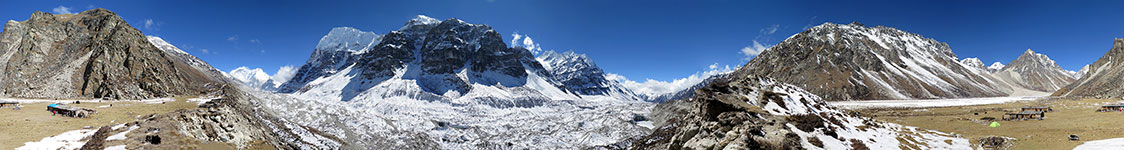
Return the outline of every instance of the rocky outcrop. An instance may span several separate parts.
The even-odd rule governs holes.
[[[171,56],[151,44],[141,32],[131,27],[116,14],[104,9],[95,9],[76,14],[67,14],[55,15],[43,12],[35,12],[27,21],[8,21],[0,38],[0,64],[3,68],[0,72],[0,86],[0,95],[14,97],[51,98],[70,97],[85,97],[115,99],[141,99],[179,95],[199,94],[204,85],[213,83],[211,78],[181,61],[172,61]]]
[[[1118,38],[1114,40],[1113,47],[1102,57],[1089,66],[1088,71],[1083,77],[1064,87],[1056,91],[1053,95],[1058,96],[1088,97],[1095,98],[1117,98],[1124,97],[1124,39]]]
[[[1015,60],[1009,63],[999,71],[994,73],[993,75],[1009,83],[1014,86],[1018,86],[1023,88],[1037,91],[1050,92],[1054,91],[1076,80],[1071,73],[1063,69],[1047,56],[1028,49],[1028,50],[1021,55]]]
[[[854,24],[846,25],[826,23],[794,35],[773,47],[766,50],[749,62],[743,70],[747,73],[773,78],[781,82],[790,83],[821,96],[830,101],[849,100],[949,98],[1003,96],[1007,95],[998,82],[962,64],[945,43],[889,27],[867,27]]]
[[[678,117],[671,117],[650,135],[607,146],[608,148],[649,149],[865,149],[896,149],[900,146],[913,147],[921,149],[970,149],[967,139],[953,137],[949,134],[889,123],[881,122],[868,118],[846,113],[826,104],[822,99],[795,86],[781,83],[770,79],[748,75],[743,72],[716,81],[697,91],[694,97],[686,101],[691,108],[684,114]],[[669,110],[682,112],[681,107],[669,106],[662,103],[657,111]],[[666,113],[654,112],[652,114],[677,114],[674,112]],[[900,143],[900,141],[912,141],[909,143]],[[670,104],[682,106],[686,104]]]

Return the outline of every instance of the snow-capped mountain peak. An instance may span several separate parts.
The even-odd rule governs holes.
[[[982,62],[977,58],[965,58],[960,61],[960,63],[965,65],[969,68],[974,69],[978,71],[984,71],[986,74],[987,69]]]
[[[988,65],[987,70],[991,72],[996,72],[1003,69],[1006,66],[1000,62],[995,62],[989,66]]]
[[[419,25],[433,25],[441,23],[443,21],[436,19],[423,15],[417,15],[416,17],[410,20],[406,23],[406,26]]]
[[[272,80],[270,75],[266,73],[260,68],[250,69],[246,67],[239,67],[227,73],[228,76],[244,84],[253,88],[260,89],[270,89],[275,88],[279,84]]]
[[[318,50],[332,50],[341,51],[358,52],[363,51],[377,43],[380,36],[372,32],[366,32],[350,27],[335,27],[328,34],[322,37],[316,48]]]

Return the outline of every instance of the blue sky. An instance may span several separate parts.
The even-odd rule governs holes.
[[[948,43],[960,58],[978,57],[986,63],[1011,61],[1028,48],[1050,56],[1066,69],[1075,70],[1100,58],[1112,45],[1112,39],[1124,36],[1124,1],[1098,1],[1083,3],[1020,1],[931,1],[927,2],[907,1],[616,1],[585,0],[565,1],[509,0],[323,1],[110,1],[46,1],[5,2],[0,8],[0,19],[23,21],[35,10],[50,12],[66,7],[73,13],[92,8],[106,8],[116,12],[146,34],[159,36],[221,69],[228,71],[240,66],[259,67],[272,74],[278,67],[286,65],[299,66],[305,62],[319,39],[333,27],[348,26],[381,34],[397,29],[408,20],[420,14],[442,19],[456,17],[471,23],[491,25],[509,41],[514,33],[528,35],[545,50],[573,51],[590,55],[604,70],[633,79],[673,80],[707,70],[711,64],[736,66],[748,62],[740,50],[757,42],[764,46],[775,44],[807,27],[829,22],[846,23],[857,20],[869,26],[882,25],[901,29]]]

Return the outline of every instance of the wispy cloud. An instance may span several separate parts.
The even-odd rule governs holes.
[[[252,39],[248,41],[251,43],[256,44],[260,44],[260,40],[256,39]]]
[[[159,28],[163,23],[163,22],[152,20],[154,19],[145,19],[144,22],[144,27],[145,29],[154,30],[159,30]]]
[[[745,47],[741,49],[739,53],[746,56],[743,60],[749,60],[763,52],[769,48],[773,46],[774,45],[763,45],[759,42],[756,40],[752,40],[753,44]]]
[[[238,35],[232,35],[234,36],[230,36],[225,40],[233,42],[238,40]]]
[[[200,51],[205,54],[211,53],[210,52],[210,50],[206,49],[201,49]]]
[[[760,33],[768,35],[773,35],[778,29],[779,28],[779,24],[775,24],[771,26],[766,28],[761,29]]]
[[[52,12],[55,14],[73,14],[75,13],[71,11],[72,9],[73,8],[69,7],[62,6],[61,5],[57,7],[52,9]]]
[[[754,37],[751,44],[747,46],[740,49],[738,53],[745,56],[744,60],[749,60],[763,52],[774,45],[769,45],[763,44],[759,41],[763,41],[767,42],[772,41],[772,36],[781,28],[779,24],[775,24],[764,28],[760,29],[758,35]]]

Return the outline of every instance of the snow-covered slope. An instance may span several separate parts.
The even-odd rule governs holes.
[[[859,23],[845,24],[826,23],[794,35],[773,47],[766,50],[749,62],[745,71],[795,85],[821,96],[830,101],[847,100],[892,99],[918,99],[1007,96],[1002,86],[982,72],[973,71],[972,67],[962,64],[946,43],[927,38],[920,35],[888,27],[867,27]]]
[[[1070,72],[1063,69],[1047,56],[1043,54],[1036,53],[1028,48],[1023,54],[994,74],[997,77],[1016,86],[1037,91],[1050,92],[1054,91],[1076,80]]]
[[[883,122],[845,112],[828,105],[821,98],[798,87],[773,80],[744,74],[740,69],[727,79],[721,79],[700,90],[691,101],[693,108],[684,116],[673,119],[650,135],[608,146],[612,148],[655,149],[843,149],[899,149],[903,147],[911,147],[919,149],[971,149],[968,139],[956,137],[952,134]]]
[[[193,68],[208,75],[213,79],[224,82],[230,82],[224,73],[210,65],[206,62],[182,50],[170,43],[166,41],[162,38],[154,36],[146,36],[146,38],[151,44],[164,52],[169,55],[171,55],[173,59],[177,59],[188,64]]]
[[[255,89],[257,89],[269,91],[276,88],[280,84],[272,79],[270,75],[269,75],[259,68],[250,69],[246,67],[239,67],[227,73],[228,76],[240,82],[245,85]]]

